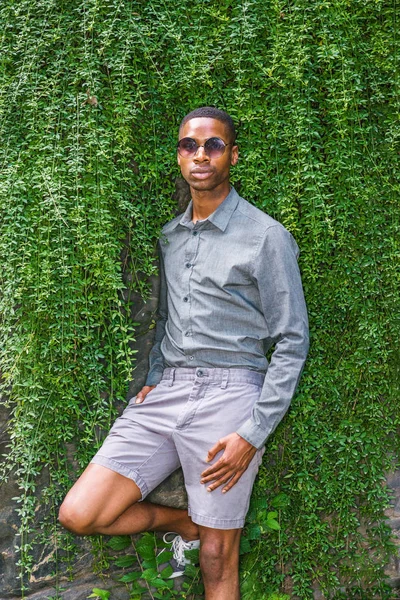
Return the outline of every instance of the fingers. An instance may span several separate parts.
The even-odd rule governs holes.
[[[223,450],[222,456],[212,465],[202,472],[200,482],[202,484],[209,484],[206,490],[210,492],[219,487],[224,486],[221,492],[225,493],[235,485],[246,470],[256,452],[256,448],[250,444],[236,433],[233,433],[219,440],[209,451],[207,456],[206,463],[214,458],[217,453]]]
[[[222,476],[230,471],[234,472],[236,465],[228,461],[224,453],[216,462],[201,473],[202,482],[207,482],[211,480]]]
[[[229,491],[239,480],[242,475],[242,472],[238,473],[236,473],[230,480],[226,486],[222,489],[222,493],[225,493]]]
[[[222,440],[219,440],[208,452],[206,460],[206,462],[210,462],[215,456],[218,452],[224,449],[225,445]]]
[[[201,474],[202,482],[206,482],[210,480],[221,476],[226,471],[229,469],[229,465],[226,462],[225,452],[213,465],[208,468]],[[225,439],[222,438],[209,450],[207,455],[206,462],[209,462],[214,459],[218,452],[225,450],[226,446]]]
[[[224,487],[223,491],[228,491],[240,478],[243,473],[247,468],[247,464],[240,466],[236,460],[229,461],[224,453],[219,460],[201,474],[200,484],[209,484],[206,491],[210,492],[219,487],[229,482],[228,486]],[[218,443],[214,448],[219,447]],[[220,447],[218,451],[222,449]]]
[[[155,388],[157,386],[153,385],[155,386],[144,386],[138,393],[135,400],[135,404],[139,404],[143,402],[149,392]]]
[[[214,480],[220,479],[225,476],[232,476],[236,469],[230,466],[218,461],[213,467],[212,469],[208,469],[202,473],[200,483],[204,484]]]
[[[212,483],[207,487],[207,491],[211,492],[219,487],[223,485],[222,493],[226,493],[230,489],[238,482],[243,473],[245,468],[237,472],[230,470],[220,475],[207,478],[207,482],[208,481],[212,480]],[[204,479],[200,483],[207,483]]]

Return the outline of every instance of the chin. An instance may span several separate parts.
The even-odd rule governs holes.
[[[191,187],[196,190],[201,191],[210,191],[214,189],[219,185],[214,182],[210,181],[205,181],[193,180],[188,182],[190,186]]]

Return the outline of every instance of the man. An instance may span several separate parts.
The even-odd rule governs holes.
[[[173,544],[176,576],[185,564],[184,550],[200,546],[200,562],[207,600],[237,600],[239,596],[238,564],[240,535],[248,507],[252,487],[261,459],[265,442],[286,412],[298,382],[308,350],[307,317],[297,262],[298,246],[283,226],[242,199],[229,184],[230,167],[239,161],[233,121],[225,112],[204,106],[184,117],[179,130],[178,161],[183,177],[189,183],[192,199],[186,212],[166,225],[160,238],[161,290],[155,343],[150,356],[150,367],[146,384],[116,422],[101,449],[67,496],[60,510],[60,522],[76,534],[132,534],[149,530],[177,532]],[[144,500],[145,496],[181,464],[190,505],[188,511],[154,505]],[[264,354],[275,344],[269,367]]]

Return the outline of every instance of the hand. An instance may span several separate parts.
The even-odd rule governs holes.
[[[210,467],[201,473],[201,479],[200,483],[205,484],[213,481],[206,489],[210,492],[224,484],[226,484],[222,490],[224,494],[235,485],[247,468],[257,450],[256,448],[235,432],[222,438],[209,450],[206,461],[209,462],[214,458],[216,454],[222,450],[224,451],[221,457]]]
[[[138,393],[136,397],[135,404],[139,404],[143,402],[146,397],[148,393],[156,387],[155,385],[151,386],[144,386]]]

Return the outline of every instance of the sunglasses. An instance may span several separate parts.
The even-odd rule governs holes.
[[[212,137],[206,140],[203,145],[199,145],[193,138],[186,137],[179,140],[177,147],[178,153],[185,158],[193,157],[197,152],[200,147],[203,147],[206,155],[211,159],[217,158],[223,155],[227,146],[232,145],[231,143],[226,144],[223,140],[218,137]]]

